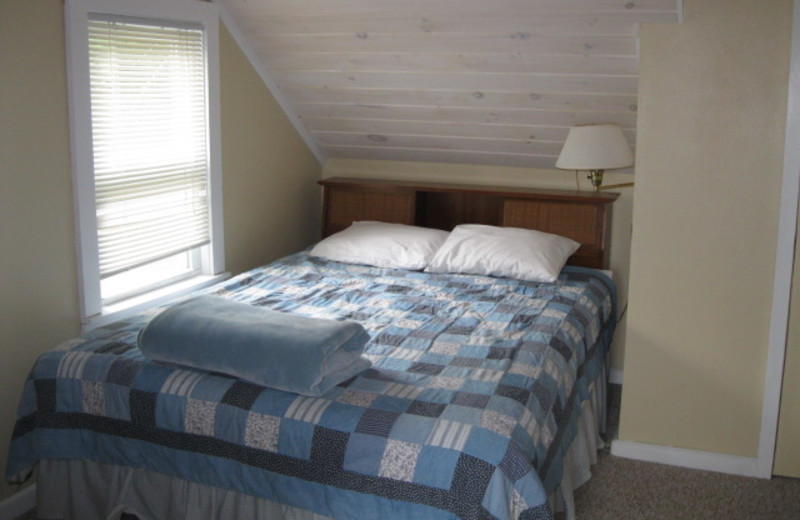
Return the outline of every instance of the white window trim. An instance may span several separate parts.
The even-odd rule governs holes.
[[[219,280],[224,276],[224,239],[223,232],[219,73],[219,13],[215,4],[191,0],[66,0],[65,20],[72,163],[82,328],[86,330],[121,318],[167,299]],[[150,297],[139,297],[103,309],[100,291],[94,185],[88,43],[88,21],[90,13],[95,13],[201,24],[205,32],[207,52],[208,143],[210,160],[211,265],[206,275],[171,286],[173,291],[163,289],[149,293]]]

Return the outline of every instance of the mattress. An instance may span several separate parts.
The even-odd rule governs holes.
[[[318,318],[356,320],[371,336],[365,352],[373,367],[318,397],[302,396],[241,381],[222,374],[151,363],[136,347],[137,333],[159,309],[93,331],[41,355],[26,382],[9,454],[6,478],[11,482],[25,481],[40,461],[84,461],[103,467],[135,470],[249,497],[323,518],[531,519],[552,517],[551,499],[565,480],[573,480],[572,460],[577,444],[584,443],[587,422],[593,430],[598,418],[586,414],[603,383],[604,365],[614,326],[615,292],[613,282],[599,270],[565,267],[556,283],[546,284],[490,277],[382,269],[322,260],[301,252],[234,278],[204,292],[266,308]]]

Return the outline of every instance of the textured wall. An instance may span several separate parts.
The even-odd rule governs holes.
[[[634,207],[629,310],[620,439],[752,457],[757,455],[763,399],[763,380],[768,342],[784,140],[792,8],[791,0],[686,0],[683,24],[642,27],[636,200]]]
[[[226,269],[232,272],[240,272],[301,249],[319,239],[320,225],[321,191],[316,183],[321,177],[321,167],[304,143],[228,32],[223,29],[220,33],[223,187],[225,217]]]

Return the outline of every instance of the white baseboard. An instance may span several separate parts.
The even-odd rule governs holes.
[[[8,497],[0,503],[0,520],[13,520],[23,514],[34,508],[36,503],[36,485],[33,484]]]
[[[613,384],[622,385],[623,383],[623,370],[619,369],[611,368],[609,374],[609,382]]]
[[[694,469],[751,477],[763,477],[758,470],[758,459],[754,457],[746,457],[672,447],[620,440],[613,440],[610,453],[615,456]]]

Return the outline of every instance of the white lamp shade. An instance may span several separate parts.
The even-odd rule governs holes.
[[[620,127],[613,123],[572,126],[566,140],[556,164],[556,168],[572,170],[599,170],[623,168],[634,165],[634,156]]]

